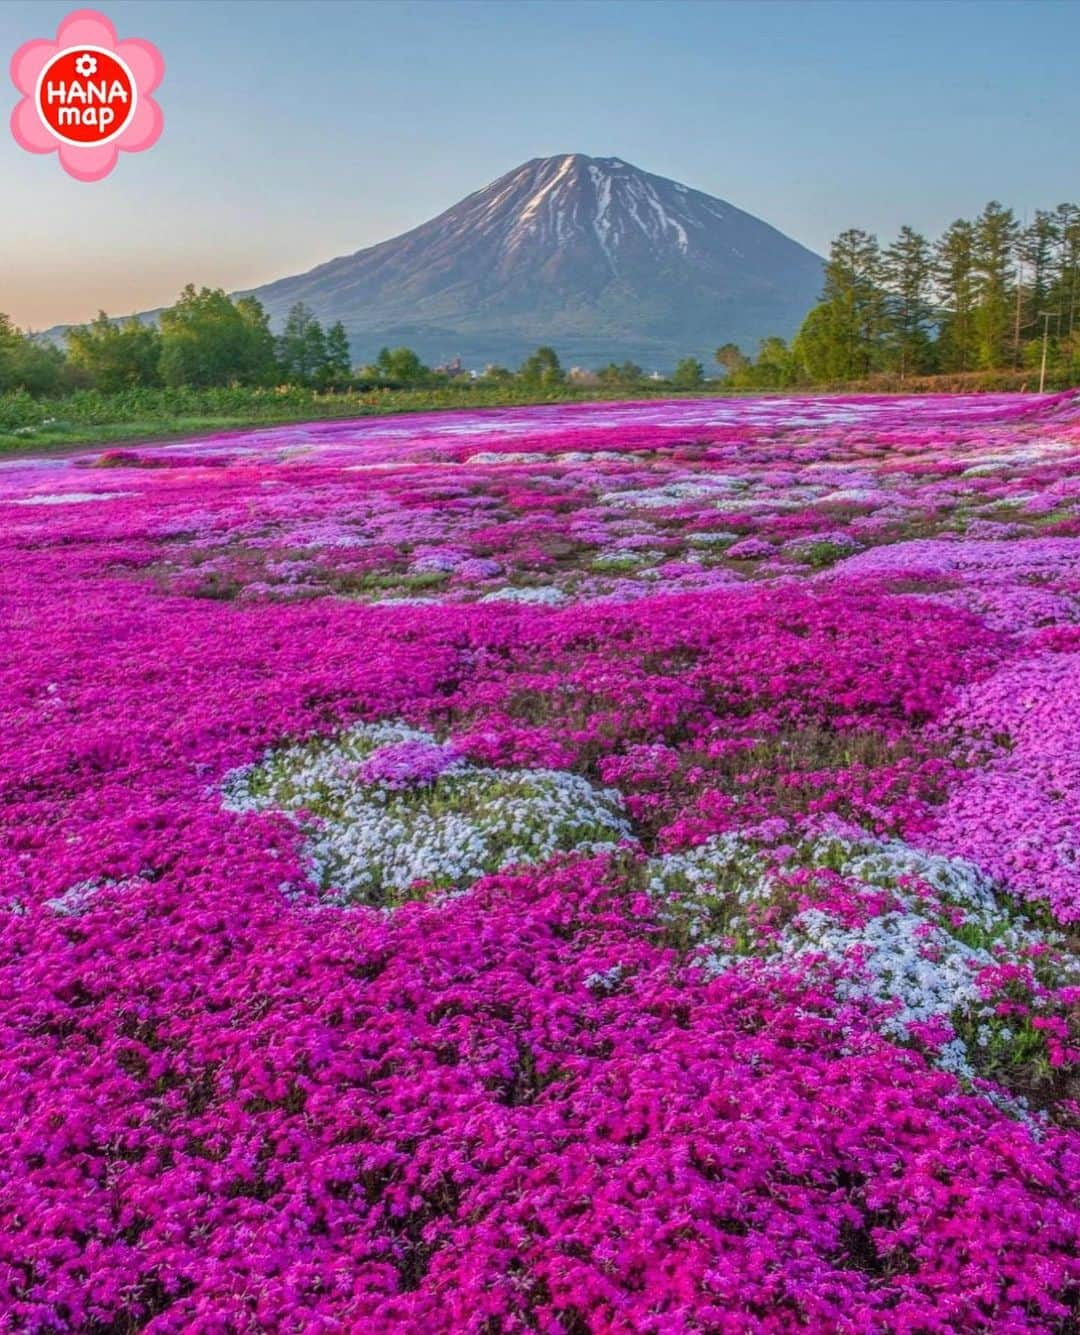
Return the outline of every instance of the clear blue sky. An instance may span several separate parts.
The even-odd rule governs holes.
[[[160,46],[168,69],[159,97],[166,116],[165,135],[149,154],[126,157],[104,182],[87,185],[66,178],[54,158],[26,155],[3,131],[0,154],[0,308],[33,327],[162,304],[187,280],[243,288],[405,231],[529,157],[574,151],[618,157],[728,199],[821,252],[844,226],[861,225],[888,237],[905,221],[932,232],[995,196],[1023,212],[1080,197],[1079,3],[1075,0],[688,0],[186,0],[96,0],[125,36],[144,36]],[[52,32],[78,1],[2,0],[0,11],[2,65],[22,41]]]

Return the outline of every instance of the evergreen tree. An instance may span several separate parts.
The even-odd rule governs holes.
[[[330,326],[326,333],[325,352],[326,356],[325,369],[325,380],[328,385],[338,388],[347,386],[352,376],[352,362],[349,338],[340,319]]]
[[[860,378],[880,366],[886,318],[886,300],[882,285],[882,263],[877,237],[858,229],[848,229],[833,242],[825,271],[825,283],[821,302],[808,315],[796,338],[796,358],[804,366],[811,380],[825,382]]]
[[[989,369],[1006,365],[1009,361],[1011,313],[1010,294],[1014,278],[1013,259],[1019,230],[1013,212],[992,200],[974,223],[973,248],[975,291],[974,329],[977,359],[980,366]]]
[[[315,315],[304,303],[298,302],[289,311],[282,334],[277,341],[277,360],[280,377],[290,383],[308,386],[321,383],[325,377],[328,359],[325,333]]]
[[[1026,286],[1030,302],[1030,313],[1027,323],[1038,318],[1038,312],[1047,308],[1049,293],[1056,274],[1060,240],[1057,220],[1054,214],[1043,210],[1037,210],[1033,222],[1019,234],[1016,254],[1027,270],[1028,278]]]
[[[974,323],[975,293],[974,230],[970,221],[959,219],[953,222],[936,244],[934,252],[934,275],[937,289],[939,309],[938,360],[941,370],[963,372],[973,368],[976,358]]]
[[[906,225],[882,254],[873,235],[853,228],[838,236],[830,249],[821,301],[807,314],[790,349],[780,340],[765,340],[755,360],[748,363],[734,344],[724,344],[715,354],[731,385],[753,387],[844,384],[881,368],[905,376],[940,371],[950,373],[1038,365],[1041,358],[1041,312],[1051,312],[1048,364],[1055,383],[1067,383],[1080,340],[1080,208],[1069,203],[1036,214],[1030,226],[1020,229],[1012,211],[992,200],[975,221],[956,219],[935,243]]]
[[[1075,204],[1064,203],[1054,210],[1054,221],[1058,239],[1058,249],[1053,286],[1047,300],[1047,307],[1060,312],[1061,331],[1067,338],[1080,329],[1080,211]]]
[[[932,271],[932,252],[927,238],[905,224],[883,257],[884,280],[889,293],[885,342],[885,361],[889,369],[896,370],[900,376],[922,373],[930,369],[932,361],[931,321],[932,309],[930,300]]]

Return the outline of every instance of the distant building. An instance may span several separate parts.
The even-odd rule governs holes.
[[[571,383],[581,385],[594,385],[599,383],[599,377],[595,371],[585,368],[575,366],[570,368],[567,373],[567,380]]]
[[[452,379],[470,375],[469,371],[464,367],[460,355],[447,363],[436,366],[434,369],[436,373],[444,375]]]

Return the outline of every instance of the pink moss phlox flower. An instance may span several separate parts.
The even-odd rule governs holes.
[[[380,784],[392,790],[429,784],[446,771],[461,763],[460,757],[453,748],[422,741],[402,741],[381,746],[370,754],[357,768],[357,776],[362,783]]]
[[[1080,898],[1075,740],[1080,707],[1078,538],[1039,529],[1018,498],[1051,493],[1057,512],[1080,494],[1080,413],[1069,397],[994,396],[577,404],[275,427],[138,452],[139,466],[98,469],[87,459],[11,462],[0,473],[0,1323],[19,1331],[495,1331],[506,1332],[1065,1331],[1074,1320],[1080,1268],[1077,990],[1050,979],[1058,945],[971,954],[965,1008],[923,1012],[902,1037],[882,1025],[902,1008],[856,987],[884,956],[867,936],[914,898],[977,943],[979,916],[946,892],[959,863],[1019,923],[1028,899],[1048,918],[1075,919]],[[416,897],[389,912],[337,905],[311,882],[309,833],[283,812],[227,809],[224,777],[305,740],[392,719],[441,738],[385,745],[331,783],[430,785],[456,763],[563,771],[619,788],[637,843],[485,876],[460,895]],[[732,532],[767,546],[855,525],[861,551],[782,579],[753,561],[727,563]],[[648,878],[727,835],[746,855],[724,883],[702,881],[700,917],[681,923]],[[884,857],[939,853],[945,879],[836,871],[826,846],[876,836]],[[1000,1071],[967,1081],[941,1067],[941,1051],[982,1026],[989,1062],[1036,1054],[1021,1072],[1026,1109]],[[887,956],[915,992],[947,955],[941,939],[915,924],[909,953]],[[796,918],[857,942],[849,956],[783,954]],[[460,819],[449,780],[427,798],[455,857]],[[418,553],[451,549],[464,559],[441,581],[409,567]],[[958,507],[992,521],[1004,508],[1023,533],[960,532]],[[489,579],[510,590],[555,589],[556,602],[481,601]],[[673,582],[635,573],[671,560],[697,569]]]

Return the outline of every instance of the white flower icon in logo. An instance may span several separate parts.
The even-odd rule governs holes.
[[[57,152],[62,169],[80,181],[97,181],[111,173],[122,151],[132,153],[147,150],[158,140],[164,124],[161,110],[152,95],[164,76],[164,61],[154,44],[138,38],[120,40],[110,20],[99,12],[83,8],[70,14],[58,25],[55,40],[44,38],[29,41],[17,50],[11,62],[11,78],[22,96],[11,116],[13,137],[27,151],[38,154]]]

